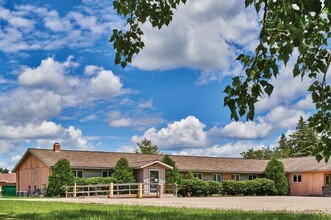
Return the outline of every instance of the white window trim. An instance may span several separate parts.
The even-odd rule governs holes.
[[[251,180],[257,179],[257,174],[249,174],[248,176],[248,180]],[[251,177],[252,175],[252,179],[250,179],[250,175]],[[254,177],[255,175],[255,178],[253,178]]]
[[[240,180],[240,174],[231,174],[231,179],[237,181],[241,181]],[[239,177],[238,180],[237,179],[237,178],[232,179],[232,176],[238,176]]]
[[[302,183],[302,175],[298,173],[299,174],[292,174],[292,181],[293,183]],[[294,176],[298,177],[297,178],[297,181],[295,182],[294,180]],[[298,181],[299,179],[299,175],[301,177],[301,181]]]
[[[81,171],[82,173],[82,177],[80,177],[78,178],[82,178],[85,177],[84,172],[83,170],[73,170],[74,173],[75,171],[75,177],[79,177],[78,176],[77,173],[77,172]]]
[[[111,175],[109,174],[113,171],[107,170],[102,170],[101,172],[101,176],[104,177],[103,174],[105,172],[107,172],[107,176],[105,177],[110,177]]]
[[[203,180],[203,173],[193,173],[193,175],[196,179],[197,177],[198,179]],[[201,178],[198,178],[198,174],[199,176],[200,174]]]
[[[212,176],[213,181],[222,182],[223,180],[223,175],[220,173],[213,173]],[[217,177],[215,179],[217,180],[214,180],[214,175]]]

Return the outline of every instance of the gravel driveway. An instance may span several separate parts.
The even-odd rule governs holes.
[[[157,198],[131,199],[125,198],[118,199],[94,198],[67,198],[53,199],[45,198],[37,199],[35,198],[30,200],[35,201],[54,201],[63,202],[86,203],[109,204],[119,204],[134,205],[155,206],[179,207],[196,208],[225,209],[233,209],[251,211],[279,211],[302,212],[310,212],[331,214],[331,197],[307,197],[285,196],[255,196],[253,197],[228,197],[184,198],[169,198],[171,197]]]

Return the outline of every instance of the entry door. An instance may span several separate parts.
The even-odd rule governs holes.
[[[149,173],[150,184],[151,182],[150,189],[150,193],[157,193],[157,187],[159,182],[160,172],[159,170],[150,170]]]

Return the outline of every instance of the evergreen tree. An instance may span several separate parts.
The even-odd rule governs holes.
[[[49,184],[46,191],[47,196],[62,196],[65,194],[65,190],[64,186],[70,186],[74,184],[74,175],[70,167],[70,162],[66,159],[59,159],[61,160],[57,161],[52,169],[52,174],[48,177]]]
[[[165,155],[162,159],[161,161],[166,164],[173,167],[173,169],[171,170],[166,170],[166,182],[169,183],[179,183],[181,179],[181,176],[177,167],[176,166],[176,162],[172,160],[170,156],[169,155]]]
[[[277,159],[274,158],[269,161],[265,170],[265,177],[274,181],[278,196],[279,195],[287,195],[288,191],[288,184],[284,166],[282,162],[277,160]]]
[[[284,134],[282,134],[278,143],[278,145],[275,149],[275,155],[278,155],[279,158],[286,158],[293,157],[294,154],[293,149],[290,145],[289,142]]]
[[[151,140],[145,138],[139,143],[137,143],[138,148],[135,149],[135,153],[138,154],[160,154],[160,152],[157,146],[152,144]]]
[[[289,135],[290,139],[288,143],[290,148],[292,148],[294,157],[307,156],[315,155],[316,153],[316,146],[319,141],[317,134],[314,130],[309,127],[302,117],[301,116],[296,127],[296,129],[293,133]]]
[[[132,168],[129,165],[129,163],[127,159],[125,158],[120,158],[117,162],[115,166],[114,171],[111,176],[111,177],[115,178],[117,183],[134,183],[135,181],[135,177],[134,177]]]

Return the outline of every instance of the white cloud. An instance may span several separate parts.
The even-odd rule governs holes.
[[[138,103],[138,106],[136,106],[140,109],[149,109],[153,108],[153,101],[151,98],[149,101],[143,102]]]
[[[70,65],[70,60],[66,60],[68,61],[63,63],[56,62],[51,56],[49,58],[42,60],[40,65],[36,68],[29,68],[25,69],[18,79],[20,84],[23,86],[46,89],[49,90],[54,91],[59,94],[68,94],[70,91],[70,87],[66,79],[65,75],[66,67]]]
[[[261,123],[266,123],[270,124],[276,129],[280,129],[285,128],[289,129],[296,125],[301,115],[303,118],[307,118],[308,115],[304,112],[300,110],[285,108],[287,107],[285,107],[280,106],[273,109],[268,113],[264,116],[260,116],[256,119]]]
[[[16,163],[17,162],[21,159],[22,155],[16,155],[11,157],[11,161]]]
[[[266,123],[258,123],[250,121],[246,122],[243,122],[239,121],[237,122],[232,122],[228,124],[223,128],[218,128],[218,129],[214,127],[210,132],[211,132],[213,136],[217,135],[217,134],[222,137],[228,138],[243,139],[250,139],[263,138],[269,135],[270,131],[271,131],[272,127],[270,124]]]
[[[101,70],[98,74],[98,75],[92,78],[90,84],[90,88],[91,92],[94,96],[108,100],[112,99],[112,98],[120,93],[123,85],[120,81],[120,79],[118,76],[114,75],[112,71],[108,70]]]
[[[131,118],[127,117],[123,117],[121,113],[118,111],[114,111],[109,113],[109,125],[113,127],[126,127],[131,126],[133,122],[132,122]]]
[[[151,128],[144,132],[143,136],[134,136],[131,138],[133,142],[138,142],[144,138],[150,139],[153,143],[157,144],[161,149],[182,148],[189,147],[197,147],[206,145],[207,141],[207,135],[203,128],[207,127],[202,123],[194,116],[189,116],[184,119],[172,123],[167,125],[167,127],[163,128],[158,131],[154,128]]]
[[[52,122],[43,121],[43,122],[39,124],[27,123],[23,125],[13,126],[9,125],[0,125],[0,138],[3,139],[26,139],[47,138],[53,138],[57,136],[61,133],[62,127]]]
[[[188,1],[185,5],[181,5],[174,12],[173,20],[168,27],[164,27],[160,30],[152,28],[150,25],[143,25],[144,34],[143,39],[146,46],[133,60],[133,65],[144,70],[161,70],[182,67],[186,67],[200,70],[204,73],[200,80],[203,83],[212,80],[218,79],[224,74],[232,74],[233,68],[231,67],[237,55],[237,45],[246,48],[252,48],[251,44],[255,45],[257,41],[258,22],[256,13],[249,10],[244,10],[244,3],[241,1],[200,0],[202,1]]]
[[[264,144],[260,144],[252,142],[237,141],[239,142],[232,143],[228,143],[224,145],[214,145],[210,147],[187,149],[177,152],[173,152],[173,154],[188,155],[195,155],[199,156],[205,155],[203,156],[233,157],[241,157],[240,153],[248,150],[252,148],[256,150],[258,149],[267,148]]]

